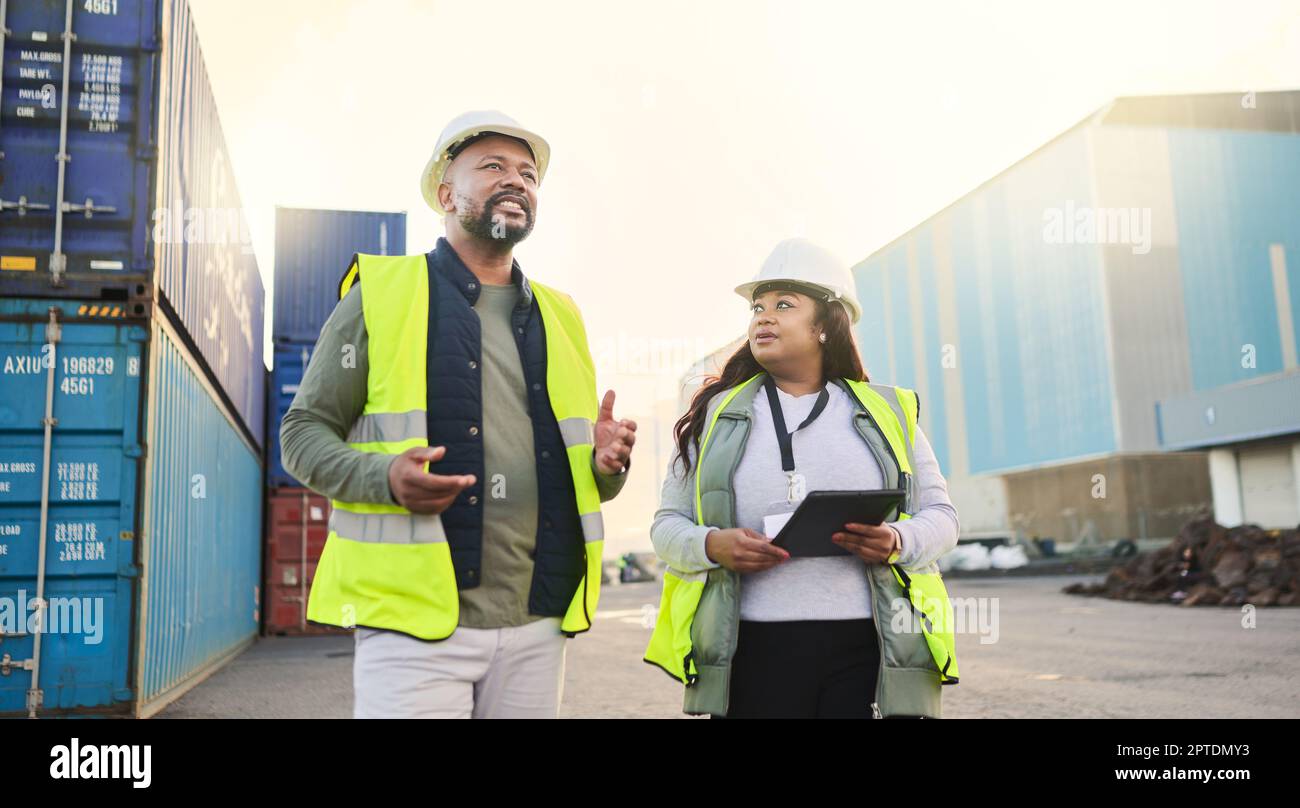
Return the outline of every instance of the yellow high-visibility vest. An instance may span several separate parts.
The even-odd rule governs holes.
[[[453,633],[459,621],[458,591],[450,551],[440,514],[416,514],[399,505],[333,501],[328,534],[309,596],[306,618],[312,622],[347,627],[358,626],[396,630],[426,640],[444,639]],[[413,447],[428,446],[426,386],[430,280],[426,256],[380,256],[360,254],[341,285],[340,298],[359,277],[368,346],[367,402],[346,440],[357,451],[397,455]],[[567,453],[585,545],[586,570],[562,621],[561,630],[570,635],[589,630],[600,594],[603,529],[599,493],[591,466],[597,410],[594,370],[581,314],[569,295],[529,280],[543,320],[546,342],[548,395]]]
[[[936,562],[918,570],[906,570],[896,564],[897,551],[883,564],[868,566],[876,627],[888,652],[882,656],[877,692],[879,708],[887,713],[938,714],[939,685],[957,683],[959,674],[955,651],[954,613]],[[726,714],[730,668],[737,644],[735,626],[739,616],[741,576],[723,567],[700,571],[681,571],[669,567],[664,573],[662,593],[654,627],[644,658],[686,685],[685,711],[694,714]],[[731,474],[742,456],[748,436],[748,418],[735,418],[740,410],[747,411],[765,374],[760,373],[720,394],[707,419],[693,471],[695,517],[697,524],[733,528],[734,492],[730,491]],[[886,451],[881,461],[887,488],[896,486],[907,491],[903,508],[897,514],[897,520],[907,519],[916,502],[912,490],[913,455],[920,401],[911,389],[844,379],[838,380],[851,392],[865,414],[865,429],[875,432]],[[898,596],[915,612],[914,630],[898,630],[884,606]],[[718,421],[724,413],[731,415],[724,430]]]

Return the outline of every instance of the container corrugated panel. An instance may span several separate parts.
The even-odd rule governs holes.
[[[4,91],[0,107],[0,290],[4,295],[100,299],[131,304],[134,315],[148,317],[148,300],[162,298],[258,445],[263,440],[262,354],[264,293],[188,4],[181,0],[98,0],[66,3],[47,0],[9,0],[5,5],[10,36],[2,38]],[[65,10],[72,11],[68,104],[63,98]],[[66,105],[68,114],[66,146],[61,146],[60,118]],[[66,167],[60,216],[59,165]]]
[[[160,102],[158,206],[173,227],[158,245],[157,272],[158,285],[214,375],[260,447],[263,443],[265,365],[262,360],[264,331],[264,291],[228,154],[223,131],[188,3],[167,3],[162,23],[165,39],[169,44],[160,79]],[[176,222],[177,217],[205,221],[200,239]]]
[[[53,355],[55,375],[45,593],[51,602],[40,650],[41,714],[148,714],[251,639],[257,624],[262,472],[257,453],[165,319],[127,319],[125,305],[90,301],[0,299],[0,595],[10,614],[35,598],[37,580],[47,367],[43,365],[48,309],[56,308],[61,325]],[[0,714],[22,714],[32,674],[20,669],[0,678]],[[33,657],[34,637],[3,637],[2,650],[17,661]],[[2,625],[7,611],[0,607],[0,629],[15,634],[23,625]],[[152,517],[143,527],[143,501]],[[148,645],[140,645],[140,630],[147,630]]]
[[[347,633],[346,629],[305,622],[305,603],[328,532],[329,500],[304,488],[280,488],[268,491],[266,510],[267,516],[266,581],[264,592],[264,633],[277,635],[298,634]]]
[[[132,609],[136,578],[137,483],[142,469],[142,371],[148,339],[147,323],[122,319],[122,306],[75,324],[66,324],[52,354],[44,351],[48,302],[5,300],[0,301],[0,560],[0,617],[0,631],[9,636],[30,631],[37,591],[45,403],[48,368],[42,357],[53,356],[55,373],[53,438],[49,479],[50,500],[44,597],[52,604],[41,640],[40,688],[44,691],[44,712],[126,711],[131,703]],[[0,715],[24,712],[32,673],[20,669],[0,677]],[[17,661],[33,657],[34,635],[3,637],[0,652]],[[55,617],[79,610],[82,619],[65,626]],[[75,314],[77,304],[58,304],[62,317]]]
[[[313,343],[275,343],[273,356],[274,366],[272,370],[268,392],[268,407],[267,480],[269,487],[302,486],[301,482],[292,477],[283,467],[280,449],[280,425],[291,404],[303,377],[314,347]]]
[[[406,250],[406,214],[402,212],[378,212],[277,208],[276,220],[274,306],[272,336],[275,341],[316,343],[321,328],[338,301],[339,282],[354,254],[403,255]]]
[[[270,561],[297,562],[304,558],[308,560],[319,559],[324,546],[328,530],[327,524],[330,511],[330,504],[328,499],[305,488],[298,487],[276,489],[268,491],[266,508],[268,527],[266,558]]]
[[[150,456],[147,478],[146,515],[143,525],[143,615],[138,684],[141,714],[148,714],[178,695],[200,675],[222,663],[256,637],[259,621],[263,484],[259,453],[245,441],[169,329],[161,328],[154,331],[148,411]]]

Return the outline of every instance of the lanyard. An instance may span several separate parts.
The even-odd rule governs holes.
[[[782,468],[789,475],[795,470],[792,446],[792,434],[812,423],[826,407],[829,399],[828,389],[823,387],[808,417],[792,432],[788,433],[775,383],[770,376],[765,384],[782,459]]]

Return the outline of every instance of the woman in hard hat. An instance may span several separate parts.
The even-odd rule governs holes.
[[[938,714],[939,685],[956,682],[955,655],[936,633],[909,638],[875,612],[905,591],[895,581],[942,587],[934,561],[956,545],[959,523],[932,449],[916,421],[917,409],[893,404],[917,400],[911,390],[868,384],[852,331],[861,311],[848,270],[826,250],[802,239],[778,243],[756,278],[735,290],[751,304],[747,340],[697,394],[675,428],[676,444],[651,532],[656,551],[668,564],[663,598],[647,659],[686,683],[686,712],[721,717],[860,717]],[[818,490],[874,490],[893,486],[910,488],[905,517],[878,525],[851,524],[824,539],[848,551],[839,555],[794,557],[770,541],[807,493]],[[930,619],[948,607],[945,592],[937,610],[920,603]]]

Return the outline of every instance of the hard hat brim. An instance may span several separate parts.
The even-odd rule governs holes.
[[[837,300],[844,305],[852,323],[856,324],[860,318],[861,312],[859,305],[852,298],[841,295],[835,290],[816,283],[794,278],[766,278],[761,280],[746,282],[735,287],[735,292],[747,301],[752,303],[754,291],[760,286],[776,284],[787,282],[796,290],[800,287],[811,287],[821,290],[828,295],[830,300]]]
[[[547,141],[535,133],[520,127],[494,124],[470,127],[460,131],[446,141],[430,158],[425,165],[421,178],[421,189],[424,200],[437,214],[444,215],[446,212],[438,202],[437,190],[447,167],[451,161],[448,154],[452,147],[468,138],[485,133],[498,134],[517,138],[526,142],[532,150],[538,169],[538,184],[544,179],[550,156],[550,148]]]

